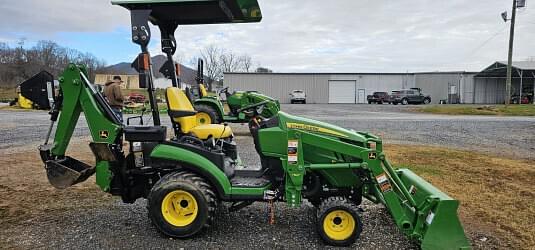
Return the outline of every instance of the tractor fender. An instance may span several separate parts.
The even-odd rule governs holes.
[[[210,106],[214,108],[219,114],[222,119],[224,116],[224,111],[222,103],[218,100],[210,98],[202,98],[200,99],[195,100],[194,105],[202,104]]]
[[[160,144],[154,148],[150,155],[151,159],[158,161],[158,160],[169,161],[180,163],[182,167],[200,175],[212,184],[221,198],[230,197],[231,189],[231,185],[229,180],[223,171],[210,161],[204,157],[196,153],[171,145]]]

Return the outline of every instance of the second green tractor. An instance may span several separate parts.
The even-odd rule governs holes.
[[[198,85],[191,89],[187,89],[191,95],[190,99],[193,100],[194,106],[197,112],[196,116],[199,124],[217,124],[225,122],[228,123],[249,123],[251,115],[246,113],[250,111],[249,107],[260,103],[265,103],[264,107],[261,113],[262,116],[268,118],[274,116],[280,109],[279,101],[255,91],[235,91],[230,94],[228,86],[218,91],[217,95],[210,95],[206,89],[203,73],[204,71],[204,61],[199,58],[197,70],[198,74],[196,80]],[[225,103],[228,110],[225,109]]]

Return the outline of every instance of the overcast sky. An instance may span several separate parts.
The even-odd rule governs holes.
[[[498,60],[506,60],[509,26],[500,18],[500,13],[506,10],[511,11],[511,0],[468,1],[464,0],[437,1],[433,0],[369,0],[365,1],[353,0],[259,0],[263,15],[263,22],[252,24],[236,24],[189,26],[180,27],[176,34],[179,45],[178,55],[185,63],[197,56],[200,49],[211,44],[239,53],[248,54],[259,64],[279,72],[390,72],[456,70],[478,71]],[[26,38],[26,45],[30,46],[40,39],[54,40],[61,45],[92,53],[110,64],[132,60],[138,52],[138,47],[130,42],[129,13],[123,8],[111,5],[109,0],[27,0],[7,1],[0,1],[0,40],[15,45],[20,38]],[[535,1],[527,0],[528,7],[518,11],[515,44],[514,60],[525,60],[530,57],[535,60]],[[151,51],[159,52],[159,41],[154,39],[151,44]],[[159,33],[153,28],[153,34]]]

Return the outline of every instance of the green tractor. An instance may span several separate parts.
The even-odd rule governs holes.
[[[206,89],[203,75],[204,63],[202,59],[199,59],[197,70],[198,74],[196,79],[197,81],[197,87],[195,88],[197,95],[190,99],[194,100],[194,107],[197,112],[196,116],[199,124],[218,124],[223,122],[236,123],[245,123],[249,122],[250,114],[245,113],[251,109],[247,108],[262,102],[265,102],[264,108],[261,115],[267,118],[274,116],[280,109],[280,105],[278,101],[268,96],[259,93],[255,91],[236,91],[231,94],[226,87],[218,91],[217,95],[209,95]],[[228,105],[229,113],[225,112],[225,103]],[[223,95],[225,96],[224,101],[219,98]]]
[[[199,124],[192,103],[177,85],[166,89],[169,118],[173,124],[175,135],[167,140],[166,127],[161,126],[155,99],[150,58],[147,48],[150,38],[149,21],[160,28],[163,45],[173,44],[169,39],[179,24],[231,23],[236,22],[259,22],[262,16],[256,0],[221,1],[217,0],[117,0],[112,2],[130,10],[132,19],[132,39],[142,50],[135,62],[141,80],[148,89],[153,125],[139,126],[122,125],[102,96],[88,80],[84,66],[70,65],[60,77],[60,94],[51,112],[51,124],[45,143],[39,147],[49,181],[56,188],[65,188],[81,182],[96,173],[96,184],[105,192],[119,196],[128,204],[142,198],[148,199],[148,216],[157,229],[167,236],[179,238],[192,237],[207,228],[217,217],[216,208],[223,201],[232,203],[230,210],[236,210],[256,202],[283,202],[292,207],[299,207],[305,199],[317,207],[317,228],[319,236],[329,245],[346,246],[356,241],[363,230],[358,208],[363,198],[382,204],[387,208],[400,231],[426,249],[457,249],[470,247],[457,215],[459,203],[407,169],[394,169],[385,156],[381,139],[371,134],[349,130],[329,124],[288,114],[280,111],[268,118],[261,115],[268,103],[262,102],[247,107],[245,114],[249,115],[249,126],[261,164],[261,169],[243,168],[231,128],[221,124]],[[88,124],[92,139],[89,145],[96,159],[96,165],[92,166],[65,155],[71,137],[82,112]],[[48,142],[56,120],[57,124],[53,142]],[[163,46],[163,52],[172,52],[172,48]],[[126,149],[122,141],[129,142]],[[176,75],[173,84],[177,84]]]

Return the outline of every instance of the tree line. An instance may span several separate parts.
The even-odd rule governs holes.
[[[215,45],[209,45],[200,50],[200,55],[205,64],[204,74],[208,77],[208,86],[211,92],[215,81],[221,83],[226,72],[248,72],[269,73],[273,72],[270,69],[258,66],[255,69],[253,65],[254,64],[253,59],[247,54],[239,54],[229,50],[223,49]]]
[[[6,43],[0,42],[0,87],[5,88],[9,88],[14,87],[29,78],[43,70],[47,71],[56,77],[60,75],[68,64],[71,63],[86,65],[88,70],[89,77],[92,81],[96,73],[101,71],[105,68],[106,64],[103,60],[96,58],[93,54],[81,52],[77,50],[61,46],[52,41],[43,40],[36,43],[36,45],[30,48],[24,48],[24,40],[20,40],[17,46],[12,47]]]
[[[31,48],[24,47],[24,40],[20,40],[16,46],[11,46],[4,42],[0,42],[0,88],[11,88],[16,86],[43,70],[47,71],[56,77],[58,77],[69,63],[83,64],[87,67],[90,80],[93,81],[96,73],[116,73],[114,72],[107,72],[105,61],[102,60],[89,53],[80,52],[80,51],[62,46],[52,41],[46,40],[39,41]],[[224,72],[250,72],[269,73],[273,71],[254,63],[252,58],[247,54],[240,54],[213,45],[209,45],[200,50],[200,56],[205,62],[205,73],[208,85],[211,91],[214,83],[222,83]],[[191,60],[196,62],[196,58]]]

